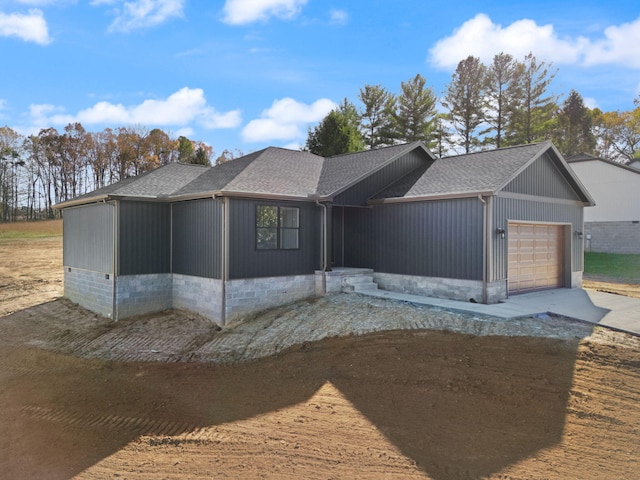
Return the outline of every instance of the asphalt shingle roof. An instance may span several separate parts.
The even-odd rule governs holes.
[[[73,203],[107,195],[145,198],[168,199],[203,196],[215,193],[239,193],[308,198],[315,196],[329,197],[338,193],[402,155],[417,148],[425,148],[421,141],[378,149],[326,158],[304,152],[271,147],[213,167],[178,164],[170,164],[136,177],[119,182],[74,199]],[[531,161],[553,146],[550,142],[540,143],[438,159],[402,178],[377,195],[374,199],[423,197],[488,192],[495,192],[501,188]]]
[[[376,195],[375,199],[401,197],[405,198],[496,191],[517,174],[519,170],[535,157],[550,148],[550,142],[541,143],[448,157],[438,159],[425,171],[416,171],[397,182],[384,191]]]

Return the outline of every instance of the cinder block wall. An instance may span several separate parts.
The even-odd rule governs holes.
[[[315,275],[302,275],[231,280],[226,283],[226,319],[227,323],[247,314],[301,300],[315,295],[316,285]]]
[[[176,274],[173,274],[173,307],[179,309],[192,311],[202,315],[221,325],[222,313],[222,280]]]
[[[160,311],[172,308],[172,274],[147,274],[145,275],[129,275],[117,277],[116,286],[116,297],[117,319],[121,319],[133,316]]]
[[[617,222],[584,222],[584,241],[585,251],[599,252],[621,254],[640,254],[640,222],[636,223],[629,221],[621,221]]]
[[[80,269],[72,267],[64,267],[64,297],[77,304],[83,307],[107,317],[113,318],[113,292],[114,284],[112,275]]]

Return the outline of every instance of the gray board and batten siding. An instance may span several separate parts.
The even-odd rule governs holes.
[[[119,248],[118,255],[119,259],[118,275],[136,275],[166,273],[171,273],[171,255],[170,251],[171,243],[170,205],[166,203],[121,201],[119,205]]]
[[[321,208],[311,202],[288,202],[282,201],[229,198],[229,279],[250,278],[312,274],[320,268],[319,260],[321,245]],[[299,248],[288,250],[258,250],[256,244],[256,207],[259,205],[294,207],[299,208]]]
[[[185,275],[217,279],[222,279],[222,243],[223,221],[223,207],[222,200],[206,199],[172,203],[172,272]]]
[[[362,180],[342,192],[337,194],[333,199],[333,204],[339,206],[362,206],[366,205],[368,200],[391,184],[414,171],[434,161],[423,149],[414,149],[398,158],[374,173],[367,176]]]
[[[75,268],[107,274],[114,274],[114,248],[115,205],[111,203],[98,203],[89,205],[68,208],[64,209],[63,232],[63,266],[70,268]]]
[[[345,233],[344,258],[346,267],[372,268],[377,272],[432,277],[482,280],[483,244],[483,204],[475,197],[469,198],[399,203],[376,206],[370,209],[344,209],[345,219],[344,223]]]

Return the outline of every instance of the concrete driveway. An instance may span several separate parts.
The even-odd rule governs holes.
[[[364,295],[405,301],[416,304],[433,306],[452,311],[480,314],[507,319],[546,313],[553,313],[571,318],[618,329],[636,335],[640,335],[640,299],[590,290],[565,288],[515,295],[498,304],[487,305],[391,292],[383,290],[369,290],[357,292]]]
[[[616,328],[633,334],[640,335],[640,299],[592,290],[576,289],[557,289],[512,296],[502,304],[511,308],[518,309],[528,314],[533,313],[549,312],[593,323]]]

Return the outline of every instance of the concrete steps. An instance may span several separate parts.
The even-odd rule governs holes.
[[[373,280],[373,274],[359,274],[357,275],[352,275],[344,278],[343,291],[359,292],[368,292],[378,290],[378,286]]]

